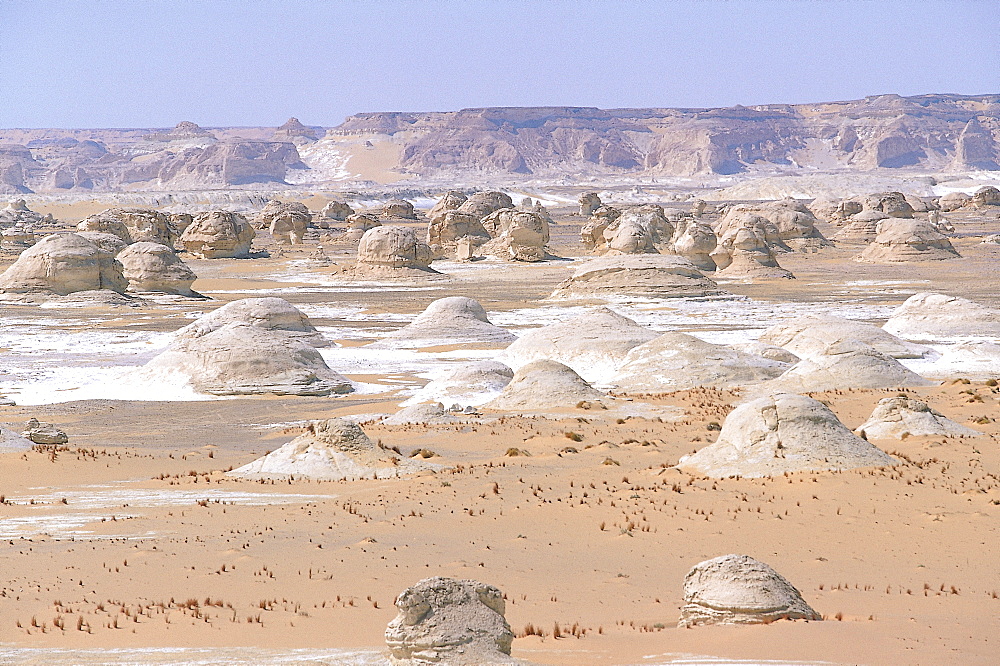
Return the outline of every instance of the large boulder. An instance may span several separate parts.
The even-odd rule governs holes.
[[[721,238],[711,256],[718,268],[715,276],[748,281],[774,279],[790,279],[794,278],[791,272],[782,268],[778,263],[771,245],[766,241],[766,236],[753,226],[735,228]]]
[[[368,230],[381,226],[381,222],[376,215],[368,213],[356,213],[346,217],[347,229],[342,239],[349,241],[353,241],[360,240]]]
[[[718,239],[713,229],[708,223],[693,219],[681,221],[677,226],[671,248],[672,253],[684,257],[693,263],[701,271],[715,271],[717,266],[711,255],[717,246]]]
[[[605,407],[614,403],[614,399],[593,388],[569,367],[555,361],[547,360],[536,360],[518,369],[511,380],[498,396],[483,406],[488,409],[511,412],[568,411],[578,408]]]
[[[866,195],[863,202],[865,209],[881,212],[890,217],[899,218],[912,218],[915,211],[902,192],[883,192]]]
[[[578,199],[579,207],[579,211],[578,212],[581,217],[589,217],[599,208],[603,205],[602,201],[597,192],[588,192],[580,195]]]
[[[928,221],[921,219],[899,219],[889,218],[878,223],[876,239],[854,260],[873,263],[890,263],[955,259],[960,257],[946,236],[942,234]]]
[[[682,332],[668,332],[630,350],[615,375],[609,381],[619,393],[657,393],[687,389],[702,386],[729,388],[754,384],[777,377],[790,368],[789,364],[742,352],[723,345],[713,344]]]
[[[63,233],[48,236],[22,252],[16,261],[0,275],[0,292],[11,293],[49,292],[62,295],[83,291],[111,290],[122,294],[129,284],[122,274],[122,267],[112,254],[102,250],[100,246],[74,233]]]
[[[649,298],[698,297],[726,294],[714,281],[703,274],[686,258],[673,255],[623,255],[599,257],[582,264],[571,277],[558,284],[549,299],[614,298],[618,297]]]
[[[866,210],[847,218],[846,225],[832,238],[839,243],[854,244],[868,244],[875,240],[878,234],[879,222],[890,218],[880,211]]]
[[[654,242],[653,233],[646,223],[637,216],[626,213],[619,217],[604,230],[604,248],[607,254],[613,255],[620,254],[658,254],[658,250]]]
[[[512,666],[521,662],[510,657],[513,635],[505,618],[504,594],[495,587],[475,581],[436,577],[423,580],[402,592],[394,601],[400,613],[389,624],[385,633],[391,663],[400,666],[416,666],[434,664],[445,666],[473,666],[489,664],[502,664]]]
[[[228,476],[247,479],[304,479],[328,481],[393,478],[439,466],[405,458],[372,442],[356,423],[339,418],[309,422],[304,433],[270,453],[248,464],[228,472]]]
[[[658,333],[639,325],[632,320],[605,307],[601,307],[567,320],[525,332],[502,353],[500,359],[516,369],[534,361],[542,359],[557,361],[568,366],[590,381],[601,381],[611,376],[624,361],[630,350],[657,337]]]
[[[802,358],[820,355],[832,344],[851,339],[867,344],[882,353],[897,359],[904,358],[921,358],[931,350],[927,347],[907,342],[872,324],[830,316],[818,316],[808,315],[775,325],[765,330],[760,336],[759,341],[784,348]]]
[[[364,233],[359,244],[354,275],[358,277],[373,278],[404,278],[418,276],[441,276],[438,272],[429,267],[432,257],[431,247],[419,239],[416,232],[411,228],[393,225],[373,227]]]
[[[238,213],[226,211],[214,211],[198,214],[180,237],[180,243],[187,251],[206,259],[225,258],[249,258],[251,245],[256,234],[253,228],[243,216]]]
[[[892,334],[909,338],[979,336],[1000,337],[1000,311],[961,297],[925,292],[921,292],[913,295],[893,311],[883,329]]]
[[[593,211],[590,218],[581,229],[581,241],[588,250],[603,251],[605,243],[604,232],[622,213],[616,208],[609,206],[602,206]]]
[[[119,235],[127,242],[153,242],[173,247],[179,236],[179,232],[167,214],[151,209],[133,209],[111,208],[83,220],[77,227],[80,231],[95,231]]]
[[[514,371],[504,364],[497,361],[478,361],[454,368],[437,377],[416,392],[404,405],[413,405],[430,402],[434,403],[439,402],[450,407],[456,405],[463,408],[469,406],[478,406],[487,402],[498,396],[514,376]]]
[[[786,244],[799,250],[813,250],[830,244],[815,226],[817,221],[816,217],[803,202],[790,198],[786,198],[781,200],[767,203],[756,208],[756,214],[768,219],[776,228],[779,238]]]
[[[881,399],[867,421],[854,431],[869,439],[902,439],[906,436],[926,436],[973,437],[982,436],[980,432],[964,426],[948,418],[930,407],[925,402],[903,395]]]
[[[412,323],[367,346],[375,348],[415,348],[445,345],[463,345],[468,344],[494,346],[504,346],[516,339],[515,335],[504,329],[490,323],[486,312],[478,301],[467,297],[455,296],[434,300]]]
[[[299,202],[283,202],[275,200],[271,200],[262,208],[257,217],[257,226],[262,229],[267,228],[276,241],[291,244],[301,244],[304,235],[312,220],[312,214],[306,206]]]
[[[127,243],[118,236],[112,234],[97,232],[79,231],[75,234],[95,244],[105,253],[113,257],[117,257],[120,252],[129,246]]]
[[[391,199],[384,203],[381,212],[382,217],[406,219],[413,220],[417,219],[413,204],[411,202],[401,199]]]
[[[483,254],[510,261],[536,262],[544,260],[546,256],[546,247],[550,239],[548,223],[544,217],[535,212],[510,208],[496,211],[481,219],[483,226],[493,238],[480,248]],[[465,204],[457,210],[462,211]]]
[[[462,239],[466,239],[472,247],[479,247],[490,240],[490,236],[483,226],[479,218],[472,214],[460,212],[456,210],[443,210],[432,215],[428,225],[427,241],[435,257],[452,257],[456,255],[459,243]]]
[[[432,219],[437,215],[448,211],[452,211],[457,209],[469,199],[463,192],[452,190],[445,193],[445,195],[432,207],[428,213],[428,217]],[[478,220],[480,216],[476,218]]]
[[[261,298],[246,298],[233,301],[203,315],[193,322],[177,331],[176,337],[198,338],[232,324],[251,326],[266,331],[277,332],[299,340],[315,347],[326,347],[330,344],[319,332],[304,313],[287,301],[276,297],[265,297]]]
[[[681,458],[677,466],[681,471],[713,478],[725,478],[733,476],[757,478],[781,475],[788,472],[855,469],[862,467],[895,465],[898,461],[853,433],[822,403],[806,396],[787,393],[777,393],[741,404],[728,414],[723,423],[718,439],[695,453]]]
[[[320,212],[321,217],[329,220],[344,221],[356,212],[348,203],[341,201],[334,200],[327,203]]]
[[[765,624],[778,620],[822,620],[821,616],[806,603],[792,584],[766,564],[745,555],[730,554],[708,560],[695,565],[684,578],[684,601],[678,626],[682,628],[703,625]]]
[[[1000,206],[1000,189],[993,186],[983,186],[973,193],[971,200],[972,205],[979,207],[992,206]]]
[[[159,292],[189,296],[195,295],[191,287],[197,276],[176,254],[172,248],[158,243],[144,241],[131,244],[117,254],[117,260],[121,263],[123,275],[128,281],[130,290],[140,292]]]
[[[473,214],[481,219],[496,211],[507,208],[513,208],[514,205],[512,199],[507,195],[501,192],[495,191],[484,191],[482,192],[477,192],[468,197],[457,209],[462,212]]]
[[[973,197],[963,192],[957,191],[944,194],[939,200],[938,203],[940,210],[944,212],[952,212],[971,204]]]

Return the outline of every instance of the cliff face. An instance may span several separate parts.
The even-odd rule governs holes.
[[[664,175],[733,174],[756,169],[845,169],[1000,170],[1000,96],[927,95],[912,97],[881,95],[854,101],[793,105],[769,105],[715,109],[611,109],[568,107],[466,109],[452,112],[363,113],[352,116],[336,128],[307,127],[294,118],[280,127],[205,129],[187,121],[170,130],[0,130],[0,194],[39,191],[147,189],[209,189],[252,186],[259,183],[307,183],[369,178],[365,170],[377,161],[379,169],[426,179],[493,177],[658,174]]]

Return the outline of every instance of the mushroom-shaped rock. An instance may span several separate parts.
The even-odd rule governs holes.
[[[791,272],[781,268],[770,245],[766,241],[764,236],[752,227],[740,227],[720,239],[717,247],[711,254],[719,269],[715,276],[753,281],[760,279],[790,279],[794,277]]]
[[[830,244],[815,226],[817,219],[804,203],[790,198],[768,203],[757,208],[757,214],[769,220],[776,228],[780,239],[787,244],[801,250],[813,250]]]
[[[879,211],[865,210],[848,218],[846,226],[832,237],[838,242],[850,244],[855,243],[871,243],[877,237],[879,223],[883,220],[888,219],[887,215]]]
[[[460,212],[456,210],[443,210],[431,216],[428,226],[427,241],[436,257],[454,256],[457,252],[459,241],[466,238],[472,247],[478,247],[489,241],[490,236],[483,226],[479,218],[472,214]]]
[[[459,211],[473,214],[481,219],[500,209],[513,208],[513,201],[509,196],[501,192],[495,191],[485,191],[483,192],[477,192],[468,197],[457,209]]]
[[[270,453],[246,465],[229,472],[229,476],[248,479],[283,479],[294,478],[330,481],[352,479],[375,479],[392,478],[439,466],[402,458],[398,454],[374,444],[356,423],[339,418],[309,422],[304,433]]]
[[[463,193],[459,191],[452,190],[447,192],[431,209],[428,214],[428,218],[434,218],[435,216],[448,211],[452,211],[457,209],[467,201],[468,197]]]
[[[197,276],[176,254],[173,249],[162,244],[142,241],[128,246],[117,254],[117,260],[121,263],[124,277],[129,281],[129,290],[140,292],[159,292],[189,296],[195,295],[191,287]]]
[[[757,207],[747,206],[733,206],[726,211],[725,215],[716,222],[714,229],[719,239],[730,237],[740,229],[748,229],[753,231],[763,244],[770,248],[772,253],[790,252],[791,248],[783,240],[777,227],[771,220],[764,216],[762,211]]]
[[[645,298],[700,297],[727,294],[712,280],[700,272],[691,261],[679,255],[643,255],[605,256],[593,259],[581,265],[570,278],[558,284],[549,299],[574,299],[601,297],[611,298],[620,297]]]
[[[187,251],[207,259],[224,258],[249,258],[251,244],[256,234],[253,228],[241,214],[227,211],[213,211],[198,214],[180,237],[180,242]]]
[[[902,439],[906,436],[956,436],[975,437],[983,434],[958,423],[931,408],[925,402],[903,395],[881,399],[866,423],[857,428],[855,432],[864,434],[867,439]]]
[[[601,207],[603,204],[597,192],[588,192],[580,195],[578,199],[579,207],[579,215],[583,217],[588,217],[594,213],[594,211]]]
[[[517,337],[504,329],[490,323],[486,312],[479,302],[467,297],[455,296],[434,300],[412,323],[367,346],[377,348],[415,348],[442,345],[469,344],[495,346],[505,346]]]
[[[588,250],[592,250],[603,251],[605,242],[604,233],[607,228],[621,215],[621,211],[611,206],[601,206],[593,212],[590,218],[584,225],[581,230],[581,240]]]
[[[503,352],[500,358],[516,369],[538,359],[548,359],[565,364],[590,381],[601,381],[614,373],[624,360],[631,349],[656,338],[658,333],[639,325],[634,321],[605,307],[601,307],[567,320],[525,332]]]
[[[510,657],[513,635],[505,618],[505,604],[502,593],[498,588],[475,581],[436,577],[423,580],[402,592],[395,601],[400,614],[388,624],[385,634],[391,662],[399,666],[414,666],[432,664],[444,666],[474,666],[482,664],[506,664],[512,666],[518,662]]]
[[[879,211],[890,217],[899,218],[912,218],[914,214],[914,210],[902,192],[884,192],[871,194],[865,197],[863,202],[865,209]]]
[[[802,316],[766,329],[760,336],[760,341],[784,348],[802,358],[823,354],[829,345],[848,339],[853,339],[868,345],[880,352],[897,359],[906,358],[920,358],[930,351],[928,347],[907,342],[874,325],[863,322],[831,316]]]
[[[441,376],[434,379],[415,393],[413,397],[407,400],[403,405],[412,405],[428,402],[440,402],[449,406],[457,405],[461,407],[479,406],[498,396],[510,382],[514,375],[514,371],[504,364],[496,361],[479,361],[460,366],[446,372]]]
[[[383,204],[381,214],[383,217],[407,219],[417,219],[413,204],[411,202],[401,199],[391,199]]]
[[[912,296],[893,311],[883,329],[892,334],[912,338],[930,337],[979,336],[1000,337],[1000,311],[961,297],[935,293],[921,292]]]
[[[925,219],[903,219],[889,218],[878,223],[878,232],[875,240],[854,260],[873,263],[889,263],[954,259],[961,257],[946,237],[938,231]]]
[[[74,233],[63,233],[48,236],[22,252],[16,261],[0,275],[0,292],[10,293],[51,292],[62,295],[83,291],[100,290],[110,290],[123,293],[129,285],[122,274],[122,267],[112,254],[103,250],[96,244]]]
[[[366,231],[360,241],[354,275],[358,277],[372,277],[401,278],[425,275],[441,275],[429,267],[432,257],[431,248],[419,238],[413,229],[400,226],[377,226]]]
[[[485,408],[501,411],[530,412],[545,410],[565,411],[575,409],[583,403],[605,407],[614,402],[612,398],[593,388],[569,367],[554,361],[544,359],[531,362],[517,370],[510,382],[497,397],[484,405]]]
[[[895,465],[898,461],[850,431],[823,403],[805,396],[788,393],[777,393],[741,404],[727,415],[716,442],[680,459],[677,468],[688,473],[715,478],[736,476],[756,478],[780,475],[787,472],[854,469],[862,467]]]
[[[35,444],[50,445],[64,444],[68,441],[68,437],[66,433],[55,425],[44,422],[39,422],[36,418],[31,418],[25,425],[22,436]]]
[[[286,300],[274,297],[240,299],[226,304],[202,316],[176,332],[177,337],[195,338],[203,336],[231,324],[245,325],[268,331],[275,331],[299,340],[315,347],[325,347],[330,344],[316,329],[305,314]]]
[[[703,386],[725,388],[755,384],[779,376],[789,368],[789,364],[742,352],[723,345],[713,344],[684,333],[668,332],[629,351],[618,371],[609,381],[621,393],[654,393],[680,390]]]
[[[767,391],[789,391],[801,393],[862,388],[871,389],[913,386],[926,386],[935,384],[906,368],[895,359],[880,352],[865,344],[853,339],[843,339],[830,344],[820,352],[798,362],[777,378],[761,386]]]
[[[792,584],[766,564],[745,555],[729,554],[696,564],[684,578],[684,601],[678,626],[687,627],[716,624],[725,625],[769,623],[778,620],[821,620],[821,616],[806,603],[797,589]]]
[[[672,252],[689,260],[701,271],[714,271],[717,267],[711,255],[718,243],[717,236],[709,224],[693,219],[680,222],[675,232],[675,236],[671,248]]]
[[[273,200],[267,203],[260,211],[257,218],[257,227],[267,228],[276,241],[292,244],[301,244],[306,230],[312,222],[312,215],[307,207],[299,202],[284,202]]]
[[[327,219],[340,221],[344,221],[351,215],[355,213],[354,209],[345,202],[333,200],[327,203],[320,212],[320,216]]]
[[[481,253],[510,261],[536,262],[544,260],[546,256],[546,246],[549,241],[549,228],[546,219],[541,215],[533,211],[526,211],[511,208],[495,211],[481,220],[483,225],[493,238],[481,247]]]
[[[112,208],[84,219],[77,227],[82,231],[96,231],[118,235],[128,242],[156,242],[172,247],[180,234],[168,215],[152,209],[134,209]]]

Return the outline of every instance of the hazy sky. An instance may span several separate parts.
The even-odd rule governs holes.
[[[334,125],[353,112],[391,110],[447,110],[483,106],[691,107],[851,99],[879,93],[1000,93],[1000,3],[996,0],[755,0],[603,0],[463,0],[334,0],[307,2],[292,0],[0,0],[0,127],[167,127],[187,119],[205,126],[275,125],[294,115],[307,124]]]

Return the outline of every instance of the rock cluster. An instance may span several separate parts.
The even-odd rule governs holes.
[[[458,296],[435,299],[412,323],[367,346],[375,348],[416,348],[443,345],[469,344],[482,345],[506,345],[517,338],[506,330],[490,323],[486,312],[479,302],[470,298]]]
[[[382,225],[377,216],[367,213],[354,213],[346,218],[347,230],[342,239],[350,241],[360,240],[366,232]]]
[[[365,232],[360,241],[357,254],[357,262],[353,273],[356,277],[371,278],[404,278],[418,276],[436,276],[441,274],[430,268],[432,254],[430,246],[421,240],[412,228],[400,226],[376,226]]]
[[[432,212],[428,227],[427,241],[435,258],[453,257],[457,255],[459,245],[463,240],[469,244],[470,248],[477,248],[490,240],[490,235],[483,226],[479,218],[470,213],[464,213],[450,208],[436,212]]]
[[[190,289],[197,276],[176,254],[173,249],[162,244],[142,241],[129,245],[117,253],[117,260],[121,263],[123,276],[128,280],[130,290],[138,292],[159,292],[189,296],[197,295]]]
[[[70,233],[49,235],[22,252],[16,261],[0,275],[0,292],[11,293],[49,292],[64,295],[76,292],[96,290],[111,290],[122,294],[129,284],[122,274],[122,266],[115,258],[114,253],[106,251],[96,243],[78,234]]]
[[[168,215],[152,209],[134,209],[112,208],[82,220],[77,227],[80,231],[94,231],[114,234],[120,237],[128,243],[139,242],[153,242],[173,247],[180,234]]]
[[[718,268],[712,256],[718,244],[718,239],[713,229],[708,223],[693,218],[679,222],[675,230],[674,237],[670,248],[673,253],[689,260],[701,271],[713,271]]]
[[[889,263],[954,259],[960,257],[946,236],[937,231],[928,221],[920,219],[890,218],[878,223],[876,239],[855,259],[859,261],[877,263]]]
[[[471,195],[456,209],[462,212],[471,214],[481,219],[496,211],[507,208],[514,208],[513,200],[507,195],[501,192],[495,191],[481,191]]]
[[[579,207],[579,215],[583,217],[589,217],[599,208],[604,204],[597,192],[588,192],[580,195],[578,199]]]
[[[878,234],[879,222],[890,218],[884,213],[872,210],[865,210],[848,218],[846,226],[833,236],[834,240],[840,243],[850,243],[868,244],[875,240]]]
[[[246,258],[250,256],[250,248],[256,234],[253,228],[243,216],[238,213],[226,211],[213,211],[198,214],[181,235],[180,242],[184,249],[191,253],[207,259],[224,258]]]
[[[558,284],[549,298],[562,299],[605,297],[661,298],[686,297],[699,297],[726,294],[714,281],[702,274],[689,259],[673,255],[624,255],[599,257],[582,264],[571,277]]]
[[[903,395],[881,399],[866,422],[857,428],[855,432],[862,434],[868,439],[902,439],[906,436],[956,436],[975,437],[983,434],[958,423],[931,408],[925,402]]]
[[[32,418],[26,422],[22,436],[35,444],[50,445],[65,444],[68,440],[68,435],[62,430],[51,423],[39,422],[36,418]]]
[[[524,211],[512,208],[504,208],[496,211],[482,218],[482,225],[492,238],[479,249],[484,254],[511,261],[535,262],[544,260],[546,256],[546,248],[550,237],[548,223],[543,216],[533,211]],[[462,211],[468,202],[457,210]]]
[[[717,247],[710,255],[718,267],[716,277],[722,277],[747,280],[751,281],[761,279],[790,279],[794,277],[791,272],[782,268],[778,263],[771,245],[767,241],[767,235],[751,224],[736,228],[720,238]]]

